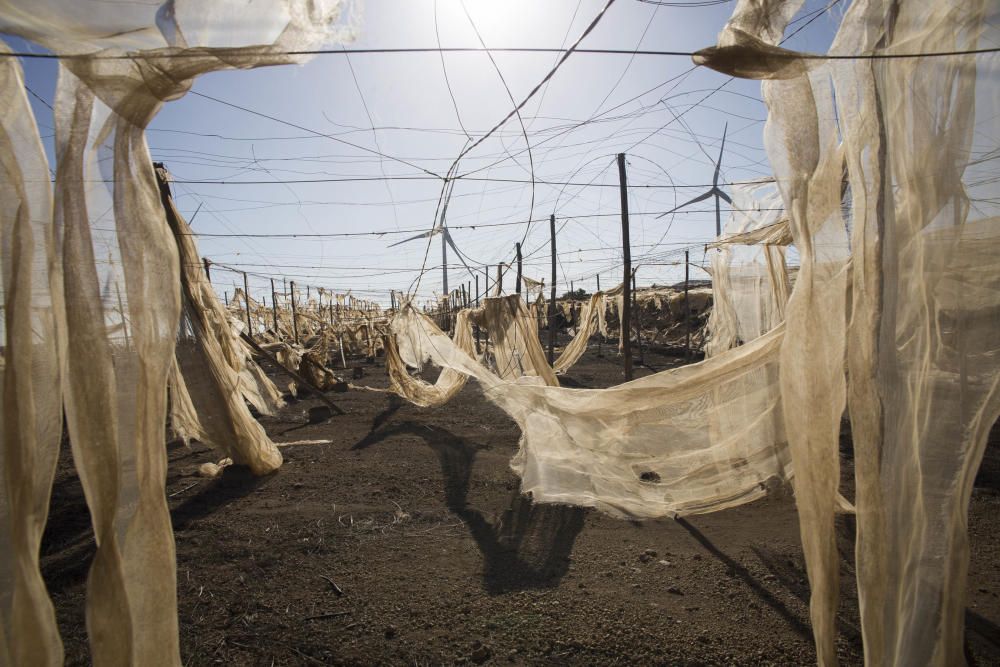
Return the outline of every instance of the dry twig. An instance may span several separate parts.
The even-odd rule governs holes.
[[[332,612],[315,615],[304,618],[303,621],[318,620],[331,618],[343,616],[348,615],[352,612],[348,611],[341,611],[339,612]]]
[[[343,596],[343,591],[336,583],[332,578],[322,574],[318,576],[323,579],[329,583],[335,593],[339,596]]]

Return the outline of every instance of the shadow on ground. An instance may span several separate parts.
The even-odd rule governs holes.
[[[171,515],[172,523],[175,531],[181,531],[191,523],[209,515],[221,508],[249,494],[267,481],[268,477],[256,477],[247,466],[233,465],[225,467],[219,477],[209,481],[199,492],[189,498],[172,510]]]
[[[748,569],[725,553],[711,541],[699,530],[684,518],[677,518],[675,522],[682,527],[711,555],[727,567],[727,572],[732,576],[739,579],[754,592],[758,598],[781,616],[788,624],[794,632],[804,639],[811,641],[813,637],[811,627],[757,579]]]
[[[439,460],[444,480],[445,501],[448,509],[461,519],[468,528],[484,559],[483,586],[489,594],[499,594],[528,589],[551,588],[557,586],[568,570],[574,543],[584,524],[585,508],[535,503],[529,498],[515,491],[505,509],[492,521],[480,510],[469,506],[467,499],[471,475],[477,451],[482,448],[440,427],[409,421],[386,425],[403,401],[392,395],[388,407],[375,417],[369,433],[351,448],[358,451],[393,437],[406,435],[420,438],[434,451]]]

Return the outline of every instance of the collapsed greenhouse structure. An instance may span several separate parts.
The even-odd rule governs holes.
[[[778,46],[801,2],[740,0],[714,46],[694,54],[695,64],[761,82],[768,113],[764,139],[774,178],[732,189],[739,210],[709,247],[711,290],[646,289],[636,299],[619,287],[557,305],[571,330],[558,356],[542,340],[558,308],[540,281],[518,282],[518,293],[449,300],[443,313],[423,309],[405,292],[393,294],[391,307],[332,292],[271,291],[269,305],[240,289],[223,303],[211,285],[190,227],[173,202],[168,169],[152,162],[143,131],[164,104],[185,94],[197,76],[211,71],[297,63],[349,31],[338,19],[339,4],[283,0],[242,19],[239,44],[225,28],[237,18],[236,3],[165,3],[166,12],[116,16],[112,9],[80,16],[49,2],[30,12],[17,2],[0,7],[0,30],[37,42],[59,57],[54,181],[16,58],[0,58],[5,108],[2,118],[3,397],[0,499],[0,663],[14,665],[62,664],[62,642],[38,559],[64,425],[88,505],[96,549],[87,582],[87,630],[94,664],[180,664],[174,540],[166,494],[165,424],[179,438],[212,446],[220,458],[264,476],[282,467],[282,453],[257,420],[282,408],[284,391],[262,369],[265,364],[294,374],[290,394],[365,391],[347,378],[348,358],[385,358],[389,392],[421,407],[446,406],[472,379],[486,399],[512,418],[522,434],[511,467],[534,502],[589,507],[622,519],[680,518],[740,506],[792,486],[810,587],[810,619],[819,664],[837,664],[836,619],[840,586],[835,517],[854,514],[857,586],[866,665],[963,665],[968,506],[975,474],[1000,409],[1000,224],[969,205],[964,184],[978,101],[995,94],[995,72],[977,70],[978,39],[991,10],[985,0],[936,2],[853,1],[826,55],[799,53]],[[623,297],[648,306],[648,340],[690,347],[692,310],[706,318],[703,360],[602,389],[561,386],[560,378],[580,360],[593,337],[642,340],[642,325],[626,324]],[[853,437],[855,493],[842,495],[839,440],[845,410]],[[441,370],[432,382],[420,375],[428,365]]]

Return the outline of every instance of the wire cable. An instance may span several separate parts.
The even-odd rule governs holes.
[[[400,47],[396,48],[323,49],[283,51],[267,50],[258,52],[240,51],[240,57],[309,56],[324,55],[371,54],[452,53],[480,53],[488,51],[495,53],[561,53],[560,63],[572,53],[599,55],[677,57],[691,57],[698,55],[698,51],[606,49],[592,48],[588,49],[574,48],[564,49],[552,47]],[[979,49],[927,52],[840,54],[819,54],[795,52],[790,51],[786,54],[771,54],[772,59],[784,57],[790,60],[868,60],[925,58],[982,55],[1000,52],[1000,46]],[[0,53],[0,57],[13,57],[58,60],[113,60],[205,58],[205,51],[200,49],[198,53],[154,53],[133,52],[122,54],[95,55],[91,53],[67,54],[16,52]]]

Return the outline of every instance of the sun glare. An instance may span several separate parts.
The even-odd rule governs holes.
[[[438,0],[438,11],[440,20],[454,29],[456,35],[468,35],[475,41],[475,35],[470,26],[470,18],[484,41],[490,46],[508,46],[521,43],[523,36],[529,32],[526,27],[539,24],[545,12],[545,3],[529,0],[511,0],[507,1],[487,0],[464,0],[464,9],[462,0]]]

